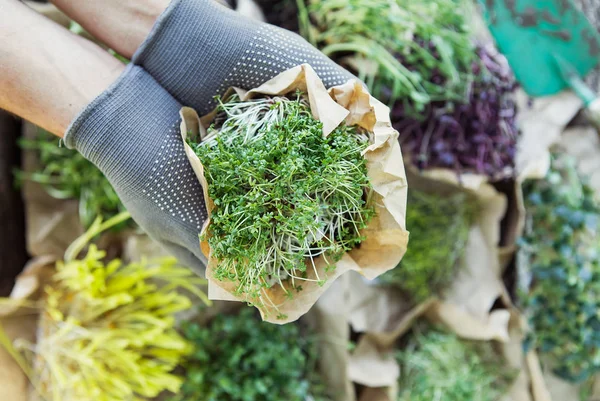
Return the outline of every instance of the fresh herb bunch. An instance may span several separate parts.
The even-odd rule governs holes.
[[[526,290],[522,295],[523,306],[527,312],[533,332],[528,345],[538,347],[557,374],[566,379],[579,382],[585,380],[600,370],[600,320],[598,313],[600,306],[600,208],[592,188],[588,186],[586,179],[579,175],[575,160],[569,156],[554,154],[549,172],[545,179],[526,182],[523,188],[527,213],[526,232],[521,242],[520,265],[521,287]]]
[[[171,372],[191,350],[191,346],[175,329],[175,313],[188,309],[192,306],[190,299],[177,290],[184,289],[200,297],[208,303],[206,295],[196,287],[205,283],[186,268],[178,267],[173,257],[150,262],[144,260],[125,265],[119,260],[103,261],[105,254],[92,243],[83,258],[76,257],[91,238],[111,226],[129,217],[128,213],[123,213],[102,224],[98,218],[87,233],[75,241],[67,251],[65,260],[57,263],[54,283],[45,289],[46,296],[40,322],[40,333],[37,343],[28,348],[33,354],[33,383],[43,399],[55,401],[130,401],[156,396],[165,390],[177,392],[183,380]]]
[[[184,365],[186,378],[180,393],[171,401],[256,401],[315,401],[327,399],[316,369],[317,354],[316,343],[310,336],[302,335],[297,324],[276,325],[260,321],[260,319],[252,309],[246,307],[237,315],[219,315],[206,327],[202,327],[195,323],[188,323],[183,326],[184,336],[194,345],[194,349]]]
[[[37,137],[33,140],[25,139],[21,140],[20,144],[22,148],[35,152],[39,161],[40,169],[31,173],[27,173],[20,171],[16,173],[19,180],[29,180],[39,183],[44,187],[48,194],[57,199],[79,199],[79,216],[82,224],[87,230],[98,215],[107,218],[125,210],[125,209],[113,188],[101,171],[79,153],[58,145],[53,135],[40,129]],[[112,229],[122,229],[133,224],[131,219],[125,224],[120,225]]]
[[[291,297],[294,293],[284,286],[284,280],[291,289],[299,291],[303,280],[307,280],[307,269],[314,269],[317,283],[324,284],[326,277],[320,277],[315,266],[315,259],[322,256],[331,270],[344,253],[359,244],[363,238],[360,233],[374,214],[374,209],[368,201],[370,186],[365,159],[361,153],[368,146],[368,136],[355,128],[341,125],[326,137],[322,136],[322,124],[312,116],[307,101],[298,93],[295,99],[280,97],[255,99],[243,102],[234,97],[219,106],[220,114],[203,142],[190,144],[204,166],[209,195],[215,205],[208,230],[202,238],[207,240],[218,263],[214,273],[217,280],[237,282],[237,294],[245,295],[250,302],[259,305],[266,300],[264,290],[278,283]]]
[[[383,101],[401,102],[406,116],[418,118],[431,101],[464,101],[468,95],[468,85],[473,79],[472,66],[476,59],[469,26],[469,2],[464,0],[432,0],[428,1],[396,0],[310,0],[307,5],[300,1],[300,17],[303,34],[329,56],[349,66],[357,72],[359,77],[366,82],[372,94]]]
[[[514,164],[518,131],[516,123],[516,105],[512,97],[516,86],[516,82],[505,57],[490,46],[478,46],[477,53],[479,61],[473,63],[472,72],[474,78],[468,85],[468,97],[466,102],[433,101],[426,106],[422,115],[418,118],[410,118],[402,102],[397,102],[392,108],[391,116],[393,125],[400,133],[400,141],[404,150],[411,154],[411,161],[422,170],[432,167],[450,168],[460,172],[472,172],[497,178],[511,174]]]
[[[411,232],[410,245],[405,256],[396,268],[391,270],[379,277],[381,281],[398,287],[410,296],[415,303],[421,302],[432,296],[438,296],[451,283],[456,274],[459,260],[465,249],[471,224],[474,216],[474,205],[466,193],[457,193],[450,196],[442,196],[411,190],[408,196],[408,204],[406,220],[407,227]]]
[[[411,334],[405,347],[397,353],[397,359],[400,365],[399,392],[398,401],[429,401],[433,400],[456,401],[496,401],[503,395],[514,375],[512,371],[500,369],[498,365],[501,360],[494,351],[492,343],[461,340],[456,335],[427,326],[417,325]]]

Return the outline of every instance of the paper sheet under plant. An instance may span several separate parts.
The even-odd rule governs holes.
[[[348,270],[360,271],[365,277],[372,279],[395,266],[406,250],[408,234],[405,228],[406,181],[400,148],[397,142],[397,132],[391,127],[388,108],[369,95],[361,84],[352,81],[327,91],[313,69],[305,64],[286,71],[257,88],[247,92],[237,89],[237,93],[243,101],[258,95],[283,95],[299,90],[308,94],[312,115],[323,123],[323,134],[327,135],[343,122],[349,125],[358,125],[373,133],[370,144],[364,153],[367,163],[368,173],[373,189],[373,204],[376,209],[376,216],[362,233],[366,238],[359,247],[345,253],[333,272],[326,273],[326,263],[320,258],[316,260],[316,267],[319,277],[326,277],[326,283],[321,286],[313,281],[302,282],[302,291],[295,293],[291,300],[287,295],[287,291],[278,285],[265,290],[273,305],[259,308],[264,319],[276,323],[284,323],[295,320],[309,310],[319,297],[335,279]],[[186,142],[188,136],[204,135],[204,129],[211,122],[213,115],[206,116],[200,121],[194,111],[185,107],[182,111],[182,136],[188,157],[205,192],[205,199],[209,216],[213,207],[212,201],[209,197],[202,164]],[[213,258],[207,243],[203,242],[200,247],[208,258],[207,275],[209,282],[209,297],[216,299],[245,300],[234,296],[236,283],[217,281],[212,273],[218,261]],[[309,271],[308,279],[315,280],[314,273]],[[203,233],[210,223],[210,217],[203,228]]]

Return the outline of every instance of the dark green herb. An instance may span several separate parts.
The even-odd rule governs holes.
[[[353,58],[348,64],[367,84],[375,97],[392,102],[399,100],[404,103],[406,115],[418,115],[429,102],[439,100],[465,101],[467,94],[467,88],[472,80],[471,67],[476,58],[468,23],[471,15],[468,11],[469,2],[462,0],[432,0],[428,1],[398,0],[309,0],[307,6],[300,0],[300,20],[304,22],[303,33],[327,55],[348,62],[343,56],[349,55]],[[315,25],[307,26],[308,20],[307,11]]]
[[[57,199],[79,199],[79,214],[82,225],[88,229],[98,215],[107,220],[125,209],[111,185],[99,169],[77,152],[58,145],[56,138],[45,130],[40,130],[36,138],[32,140],[25,139],[20,142],[21,147],[36,153],[39,164],[39,170],[29,173],[18,171],[16,173],[18,180],[29,180],[39,183],[44,187],[48,194]],[[122,229],[134,223],[130,220],[117,226],[117,230]]]
[[[185,337],[194,345],[194,351],[184,365],[186,378],[180,393],[172,401],[293,401],[326,400],[323,383],[320,382],[316,367],[317,356],[316,343],[311,336],[301,332],[297,324],[276,325],[264,322],[249,308],[245,308],[237,315],[218,315],[206,328],[194,323],[185,323],[183,329]]]
[[[533,333],[527,344],[536,346],[558,375],[568,380],[582,382],[600,370],[600,319],[598,313],[600,306],[600,238],[599,234],[600,208],[593,191],[577,170],[575,160],[568,156],[555,154],[549,171],[545,179],[526,182],[523,188],[527,213],[526,233],[522,239],[519,261],[523,306],[527,312]]]
[[[417,303],[423,301],[431,296],[438,295],[451,283],[455,276],[460,258],[464,252],[473,216],[473,205],[466,193],[442,196],[411,190],[409,191],[406,224],[411,233],[409,247],[406,254],[398,266],[380,277],[381,281],[398,287],[408,294],[413,301]]]
[[[361,154],[368,144],[368,137],[354,128],[341,125],[327,137],[323,136],[321,123],[312,116],[308,104],[300,96],[294,100],[282,97],[256,99],[244,102],[235,97],[220,105],[221,114],[216,120],[225,122],[209,129],[209,134],[201,144],[189,142],[204,166],[209,194],[215,205],[208,232],[203,238],[208,240],[214,256],[219,262],[214,272],[217,280],[238,282],[237,293],[245,295],[256,305],[269,300],[263,300],[264,289],[277,284],[284,288],[284,282],[298,291],[303,280],[307,280],[307,269],[312,269],[319,284],[324,283],[326,277],[319,277],[313,260],[322,256],[331,269],[343,254],[361,242],[360,230],[365,228],[374,211],[368,200],[370,189],[365,159]]]
[[[514,375],[503,366],[502,358],[494,351],[492,343],[461,340],[456,335],[433,328],[417,326],[409,336],[408,344],[396,355],[400,366],[399,393],[398,401],[429,401],[433,400],[454,401],[496,401],[504,394]]]

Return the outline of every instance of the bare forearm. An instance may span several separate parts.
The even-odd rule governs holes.
[[[71,120],[92,100],[106,89],[124,69],[123,65],[99,47],[86,40],[77,37],[65,29],[44,18],[15,0],[0,0],[0,99],[0,107],[31,121],[57,135],[62,136]]]
[[[71,18],[76,21],[85,29],[95,37],[125,57],[130,58],[149,33],[158,16],[166,9],[170,0],[101,0],[50,0],[53,4]]]

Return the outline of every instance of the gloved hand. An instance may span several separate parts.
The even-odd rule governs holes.
[[[297,35],[272,26],[244,18],[211,0],[174,0],[160,18],[124,73],[108,90],[90,104],[71,124],[65,136],[65,145],[78,150],[104,173],[139,226],[184,264],[201,273],[207,260],[200,251],[198,236],[206,217],[202,190],[185,155],[179,131],[180,118],[178,112],[182,105],[194,107],[201,116],[215,107],[213,97],[232,86],[248,89],[258,86],[279,73],[302,63],[310,63],[328,87],[344,83],[353,76],[335,64]]]
[[[213,0],[173,0],[157,21],[152,31],[133,56],[132,61],[142,66],[183,105],[194,108],[201,116],[215,108],[214,96],[223,94],[229,87],[235,86],[245,89],[252,89],[280,73],[303,63],[310,64],[328,88],[342,84],[355,77],[336,64],[298,35],[292,32],[242,16]]]

